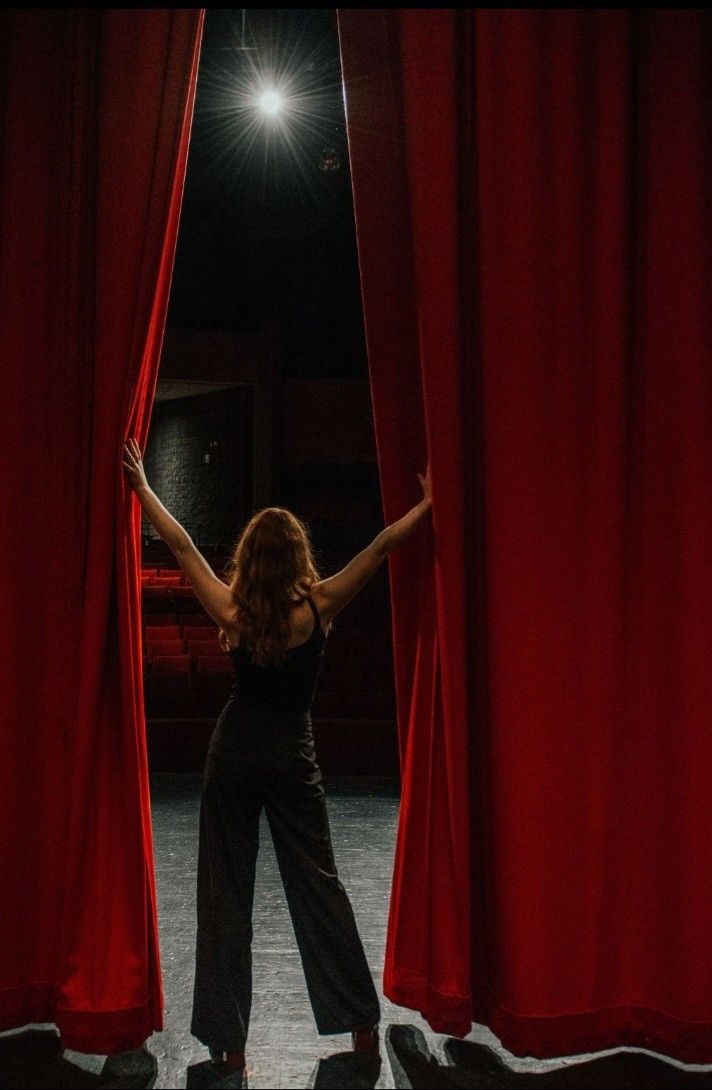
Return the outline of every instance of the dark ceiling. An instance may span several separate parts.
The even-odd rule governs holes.
[[[207,9],[191,144],[168,322],[180,328],[254,330],[266,319],[277,319],[282,332],[282,370],[286,375],[327,376],[366,374],[366,365],[335,9]],[[276,123],[253,106],[256,88],[282,79],[290,112],[283,123]]]

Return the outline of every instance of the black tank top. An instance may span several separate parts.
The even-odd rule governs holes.
[[[322,628],[318,611],[311,597],[307,596],[314,618],[314,625],[310,637],[300,644],[288,649],[285,658],[278,663],[265,665],[252,663],[250,649],[239,645],[229,651],[234,675],[230,698],[249,711],[267,715],[274,714],[302,714],[310,709],[323,659],[326,636]]]

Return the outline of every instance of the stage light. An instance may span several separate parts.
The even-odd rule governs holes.
[[[201,181],[222,180],[227,172],[232,177],[231,190],[237,194],[247,190],[249,177],[257,184],[258,175],[265,194],[289,187],[290,192],[308,194],[316,211],[326,192],[341,193],[341,189],[329,183],[331,178],[338,179],[346,162],[343,126],[343,87],[337,53],[323,42],[320,8],[305,29],[301,15],[294,25],[273,14],[282,9],[235,10],[229,19],[231,38],[209,66],[200,69],[205,88],[196,106],[197,125],[192,139],[194,147],[201,140],[205,151]]]
[[[260,97],[259,101],[261,109],[266,113],[273,115],[279,112],[283,102],[282,97],[275,89],[271,89],[264,92]]]

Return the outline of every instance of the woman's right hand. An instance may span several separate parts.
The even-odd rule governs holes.
[[[124,445],[123,459],[122,464],[126,471],[131,487],[136,491],[148,488],[148,483],[146,478],[142,460],[141,451],[136,441],[132,436]]]
[[[419,473],[417,474],[423,491],[423,501],[427,503],[428,507],[432,504],[431,493],[430,468],[429,461],[428,463],[425,476]]]

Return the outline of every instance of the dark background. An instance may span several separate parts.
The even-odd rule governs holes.
[[[181,398],[189,397],[191,380],[254,383],[269,343],[274,348],[268,451],[253,451],[253,473],[263,474],[268,455],[270,483],[255,488],[249,511],[234,507],[223,532],[214,535],[200,499],[178,501],[188,520],[186,526],[199,545],[222,548],[231,537],[233,543],[252,511],[271,504],[287,507],[312,524],[317,547],[333,566],[364,546],[383,524],[365,344],[335,9],[246,9],[207,9],[185,188],[156,407],[161,406],[149,436],[146,457],[165,490],[164,503],[176,502],[176,491],[202,489],[205,475],[202,459],[223,426],[206,418],[203,405],[195,401],[195,413],[203,418],[202,447],[194,458],[189,443],[166,446],[157,435],[180,432],[169,420],[173,410],[183,421],[190,409],[178,405],[171,380],[182,379]],[[254,106],[260,85],[285,86],[288,109],[282,126]],[[254,432],[265,427],[264,416],[254,422]],[[200,331],[200,352],[195,349],[195,331]],[[144,521],[145,537],[156,537]],[[226,504],[236,488],[224,493]],[[199,397],[207,387],[195,386]]]
[[[245,9],[244,38],[242,9],[207,9],[189,158],[165,340],[145,458],[148,479],[218,573],[253,511],[272,504],[287,507],[308,524],[321,577],[337,571],[378,534],[383,520],[361,302],[335,9]],[[331,632],[313,711],[321,767],[326,775],[398,777],[388,569],[386,564],[340,614]],[[213,725],[215,708],[194,709],[195,718],[165,719],[166,712],[154,709],[149,738],[152,769],[174,771],[199,770]],[[298,111],[280,128],[253,108],[254,92],[265,71],[290,83]],[[175,568],[175,560],[144,519],[143,565]]]
[[[286,377],[362,375],[367,373],[335,9],[245,9],[245,51],[242,47],[242,9],[207,9],[186,183],[168,323],[179,328],[258,330],[267,319],[277,319],[281,328],[280,374]],[[239,108],[246,89],[259,85],[254,69],[283,72],[299,101],[300,116],[288,121],[289,136],[255,110]],[[334,150],[340,169],[323,171],[325,149]]]
[[[151,422],[151,441],[147,447],[144,460],[147,477],[165,505],[182,525],[189,526],[196,540],[214,543],[217,548],[229,549],[237,528],[246,522],[251,513],[252,439],[252,389],[245,384],[233,388],[186,397],[155,402]],[[146,530],[153,539],[159,536],[149,523]]]

